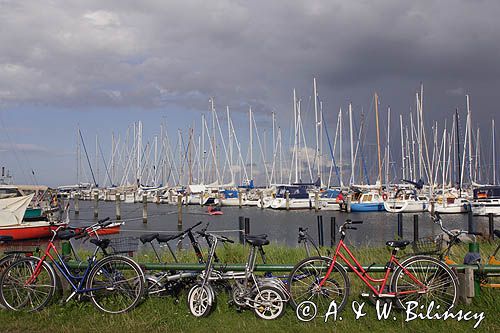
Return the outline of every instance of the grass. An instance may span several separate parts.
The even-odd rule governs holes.
[[[405,323],[405,313],[393,310],[388,320],[377,320],[375,307],[367,301],[362,310],[367,314],[356,320],[351,305],[353,301],[366,302],[358,296],[363,289],[358,280],[350,273],[352,285],[351,294],[347,307],[334,322],[332,317],[326,323],[319,317],[311,322],[305,323],[299,321],[289,306],[284,316],[274,321],[265,321],[257,319],[251,310],[237,312],[235,308],[228,304],[228,296],[224,294],[217,295],[217,306],[214,312],[207,318],[198,319],[191,316],[186,304],[186,295],[182,294],[178,304],[172,297],[147,299],[136,309],[124,315],[107,315],[98,311],[88,302],[80,302],[72,301],[65,305],[53,304],[39,313],[18,313],[0,310],[0,332],[121,332],[225,332],[229,331],[250,332],[302,332],[306,331],[351,332],[442,332],[470,332],[476,321],[436,320],[416,320]],[[485,289],[470,305],[459,305],[455,312],[461,309],[475,313],[484,312],[485,318],[476,331],[485,332],[499,332],[500,328],[497,317],[500,312],[500,290]],[[283,264],[295,263],[305,257],[303,248],[289,248],[273,244],[265,248],[270,263]],[[378,248],[358,248],[353,250],[362,263],[384,263],[389,257],[389,253],[385,247]],[[240,245],[224,246],[217,252],[223,261],[230,263],[241,263],[246,260],[247,248]],[[195,262],[194,253],[186,250],[179,253],[179,261]],[[152,253],[142,251],[134,258],[141,262],[152,261]],[[483,258],[493,251],[494,245],[482,242],[481,247]],[[455,258],[462,258],[467,249],[465,245],[455,250]]]

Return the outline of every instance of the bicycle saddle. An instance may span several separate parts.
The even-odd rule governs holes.
[[[163,235],[159,234],[156,238],[157,238],[157,241],[161,243],[165,243],[178,237],[178,235]]]
[[[140,241],[144,244],[152,241],[160,235],[157,233],[151,233],[149,234],[144,234],[139,237]]]
[[[257,235],[246,235],[246,238],[249,239],[267,239],[268,235],[266,234],[259,234]]]
[[[387,241],[386,244],[388,246],[394,248],[404,249],[406,246],[410,244],[410,241],[406,240],[403,240],[399,241]]]
[[[494,235],[498,238],[500,238],[500,230],[499,229],[495,229],[494,231]]]
[[[67,230],[61,230],[57,232],[57,238],[63,240],[68,240],[74,237],[76,234],[74,230],[70,230],[66,229]]]
[[[262,246],[267,245],[269,244],[269,240],[263,237],[261,236],[263,235],[252,236],[248,235],[250,236],[246,236],[246,242],[253,246]]]
[[[110,243],[110,239],[100,239],[92,238],[94,239],[90,239],[90,243],[91,243],[103,249],[107,248],[108,247]]]

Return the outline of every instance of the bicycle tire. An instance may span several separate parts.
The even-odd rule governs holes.
[[[189,289],[187,300],[189,309],[192,315],[199,318],[209,316],[211,312],[215,309],[216,305],[216,298],[215,293],[212,287],[207,284],[203,285],[199,284],[196,284]]]
[[[286,297],[283,291],[276,287],[268,286],[261,287],[259,292],[255,295],[254,300],[255,305],[254,310],[255,315],[259,318],[266,320],[272,320],[276,319],[280,317],[284,314],[286,305]]]
[[[143,271],[137,263],[128,257],[115,255],[111,255],[99,260],[92,269],[86,283],[86,287],[89,291],[88,293],[91,300],[95,307],[106,313],[115,314],[123,313],[129,311],[137,306],[143,298],[145,290],[145,279]]]
[[[41,259],[34,257],[24,257],[11,263],[3,272],[0,278],[0,299],[2,304],[9,310],[18,311],[32,312],[40,310],[49,304],[53,297],[57,288],[56,274],[51,266],[45,260],[42,264],[40,272],[34,281],[28,285],[26,283],[31,277],[37,265]]]
[[[392,274],[390,284],[392,291],[396,293],[395,301],[397,306],[406,310],[407,302],[414,301],[418,302],[419,306],[428,306],[433,300],[435,308],[438,304],[441,310],[445,311],[453,307],[457,303],[458,287],[458,279],[456,275],[447,264],[432,257],[428,256],[414,256],[404,261]],[[403,267],[427,287],[429,291],[423,292],[416,292],[401,296],[401,293],[417,288],[416,283],[404,272]]]
[[[290,296],[289,301],[294,311],[300,303],[304,301],[308,301],[314,303],[318,313],[326,313],[328,310],[332,301],[335,301],[339,313],[346,305],[350,290],[350,281],[346,271],[337,261],[333,267],[330,275],[322,288],[318,289],[318,285],[325,275],[332,261],[329,257],[316,256],[314,257],[306,258],[296,264],[288,278],[287,286]],[[311,271],[314,275],[309,275]]]

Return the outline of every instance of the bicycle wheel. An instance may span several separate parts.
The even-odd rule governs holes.
[[[326,274],[332,262],[332,258],[322,257],[311,257],[303,260],[296,265],[288,277],[288,288],[290,295],[290,303],[295,310],[302,301],[308,301],[314,303],[318,313],[323,314],[327,312],[332,301],[335,301],[338,313],[342,310],[346,304],[350,289],[350,282],[346,271],[339,263],[335,263],[330,274],[322,287],[318,286]]]
[[[406,308],[409,302],[415,301],[419,304],[417,305],[427,307],[433,300],[435,309],[438,304],[441,310],[444,311],[454,306],[457,300],[457,296],[458,284],[456,275],[446,264],[434,258],[426,256],[416,256],[408,259],[401,266],[396,269],[391,278],[391,283],[392,291],[396,293],[396,305],[401,308]],[[412,278],[416,278],[420,283],[418,283]]]
[[[40,310],[48,304],[54,295],[56,288],[56,276],[51,266],[47,263],[43,262],[35,277],[34,275],[35,269],[40,261],[40,258],[28,257],[15,261],[4,270],[0,278],[0,299],[2,304],[8,309],[16,311],[25,311],[30,312]]]
[[[214,291],[210,285],[206,285],[196,284],[190,290],[188,294],[188,306],[190,311],[193,316],[198,317],[205,317],[209,315],[213,310],[215,308],[216,302]]]
[[[262,319],[268,320],[272,320],[278,318],[284,314],[284,312],[286,301],[286,297],[282,291],[275,287],[267,286],[263,286],[257,294],[254,299],[255,304],[254,311],[257,316]]]
[[[145,278],[142,270],[135,261],[127,257],[121,256],[108,256],[98,262],[92,269],[87,280],[86,287],[89,292],[89,295],[94,305],[100,310],[107,313],[116,314],[125,312],[130,310],[137,306],[143,297],[145,289]]]

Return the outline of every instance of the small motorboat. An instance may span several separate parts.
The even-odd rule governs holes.
[[[223,215],[223,213],[220,208],[220,207],[209,206],[207,210],[208,214],[211,215]]]
[[[47,238],[52,235],[52,231],[56,229],[60,226],[65,226],[68,224],[68,220],[60,222],[39,221],[27,222],[23,220],[26,210],[33,197],[33,194],[29,194],[31,195],[10,198],[0,199],[0,235],[12,237],[14,240],[31,239]]]

